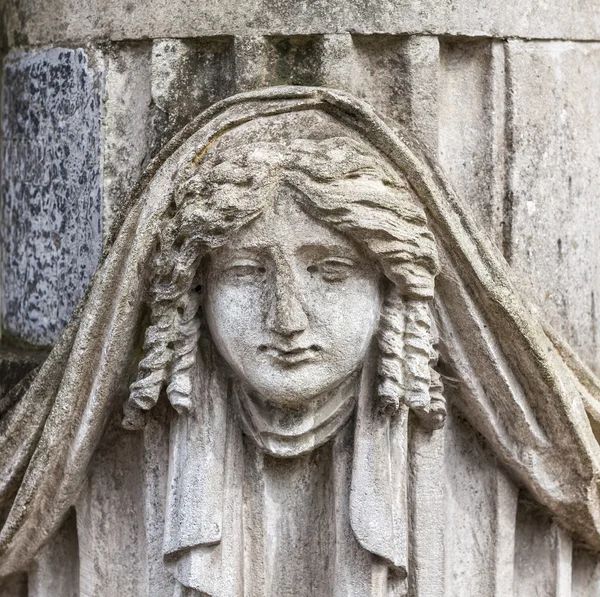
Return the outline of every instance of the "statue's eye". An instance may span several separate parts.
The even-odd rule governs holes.
[[[353,272],[356,266],[355,262],[349,259],[338,257],[334,258],[328,258],[311,265],[307,268],[308,272],[314,275],[319,274],[325,281],[334,282],[346,280]]]
[[[266,272],[266,268],[262,263],[252,260],[240,260],[232,263],[226,270],[229,275],[235,279],[246,280],[262,278]]]

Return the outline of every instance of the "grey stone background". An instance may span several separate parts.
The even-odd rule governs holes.
[[[78,301],[104,249],[110,246],[127,205],[127,192],[166,139],[208,105],[235,92],[276,84],[324,85],[350,90],[416,133],[447,172],[458,193],[512,267],[518,287],[543,319],[563,336],[592,369],[600,373],[600,16],[597,0],[566,0],[493,2],[405,0],[329,2],[152,0],[148,2],[7,0],[0,8],[2,28],[2,212],[2,341],[41,347],[53,344]],[[578,547],[508,479],[480,436],[450,411],[446,441],[434,446],[415,436],[414,467],[429,471],[430,487],[416,487],[415,548],[424,563],[412,597],[436,597],[442,585],[446,596],[495,597],[591,597],[600,593],[600,568],[596,556]],[[110,436],[97,456],[75,518],[40,557],[27,583],[19,576],[0,595],[49,596],[63,593],[54,587],[77,585],[81,595],[169,595],[168,582],[161,571],[158,511],[162,447],[151,423],[142,436]],[[39,80],[54,69],[64,73],[59,86],[40,86]],[[57,567],[57,559],[78,549],[77,565]],[[55,180],[56,168],[64,168],[59,182]],[[58,119],[62,105],[68,117]]]

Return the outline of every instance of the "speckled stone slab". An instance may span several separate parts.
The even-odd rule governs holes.
[[[2,103],[2,126],[4,135],[2,151],[2,207],[0,229],[2,257],[2,332],[32,344],[49,345],[55,342],[84,291],[98,263],[102,247],[102,161],[101,109],[102,69],[93,68],[83,49],[55,49],[33,53],[12,52],[5,62]]]

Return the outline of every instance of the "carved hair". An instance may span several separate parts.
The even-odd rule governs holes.
[[[438,354],[436,349],[437,337],[428,303],[422,300],[404,299],[398,287],[392,285],[386,293],[380,320],[378,334],[379,358],[379,377],[378,392],[381,408],[386,413],[395,414],[403,403],[410,407],[421,419],[425,426],[436,429],[443,422],[445,413],[441,379],[435,368]]]
[[[197,275],[203,257],[224,244],[237,231],[259,217],[282,185],[295,190],[298,203],[306,213],[346,235],[363,247],[379,265],[388,282],[378,331],[379,359],[378,399],[383,411],[394,414],[404,402],[420,415],[431,414],[432,394],[437,398],[433,418],[441,416],[439,377],[432,368],[436,360],[435,337],[430,310],[438,259],[434,238],[427,226],[426,218],[408,185],[385,160],[365,145],[347,137],[338,137],[319,141],[300,138],[289,142],[255,142],[219,151],[210,150],[191,157],[178,174],[173,199],[173,214],[166,222],[159,239],[150,291],[151,322],[146,332],[143,358],[139,365],[138,379],[131,387],[131,395],[125,407],[125,426],[137,427],[144,421],[141,412],[152,408],[164,386],[172,405],[181,412],[192,406],[192,373],[201,327],[200,298],[196,291]]]

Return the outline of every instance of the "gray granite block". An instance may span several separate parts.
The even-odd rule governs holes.
[[[90,67],[88,55],[81,49],[56,49],[36,53],[10,53],[5,62],[2,103],[2,200],[0,230],[2,257],[2,332],[31,344],[49,345],[55,342],[84,291],[98,263],[102,249],[102,191],[101,74]]]

